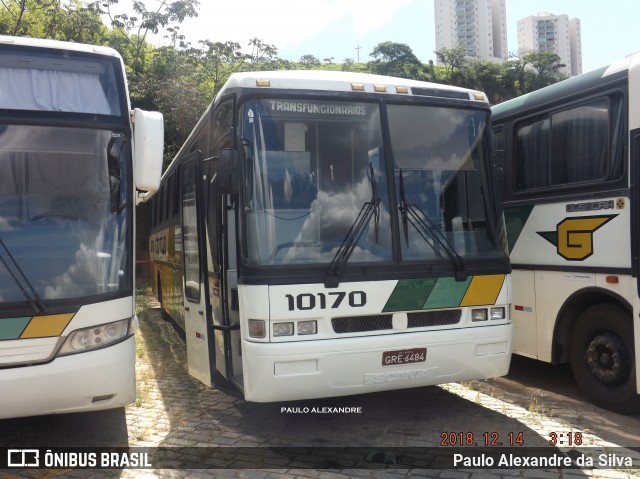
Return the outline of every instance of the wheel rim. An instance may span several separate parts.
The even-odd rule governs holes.
[[[606,332],[598,335],[591,340],[585,353],[585,360],[590,373],[603,383],[608,384],[620,384],[625,382],[629,375],[629,366],[630,362],[629,357],[628,350],[622,338],[610,332]]]

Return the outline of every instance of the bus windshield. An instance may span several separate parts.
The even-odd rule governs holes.
[[[293,100],[253,100],[244,104],[239,122],[245,157],[242,203],[244,229],[243,256],[248,266],[310,264],[330,264],[346,241],[354,241],[354,246],[345,259],[349,264],[394,262],[394,250],[400,249],[400,261],[423,261],[462,264],[463,258],[503,257],[488,224],[480,170],[483,160],[488,112],[480,110],[465,110],[424,105],[384,105],[361,102]],[[384,148],[381,108],[386,108],[391,142],[388,148]],[[394,228],[399,229],[402,247],[393,247]],[[358,235],[350,238],[351,230],[361,228]],[[385,159],[385,151],[393,153]]]
[[[7,303],[70,299],[131,290],[131,273],[126,252],[129,232],[130,199],[127,162],[129,155],[124,133],[115,131],[81,128],[0,124],[0,302]]]
[[[37,52],[30,50],[18,50],[9,45],[6,51],[0,46],[0,108],[10,110],[66,112],[119,116],[123,115],[121,101],[125,94],[116,75],[114,66],[115,60],[99,59],[96,55],[89,58],[81,55]]]

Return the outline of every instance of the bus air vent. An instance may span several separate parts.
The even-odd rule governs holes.
[[[339,334],[374,331],[387,330],[393,329],[391,314],[385,314],[383,315],[375,315],[348,317],[336,317],[331,320],[334,332]]]
[[[441,310],[439,311],[425,311],[408,313],[408,328],[427,327],[450,325],[459,323],[461,318],[461,310]]]

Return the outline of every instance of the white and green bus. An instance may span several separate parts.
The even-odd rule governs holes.
[[[136,189],[148,191],[157,189],[161,174],[163,138],[162,115],[130,109],[123,61],[117,52],[109,48],[45,40],[0,36],[0,418],[119,408],[135,400],[135,332],[138,324],[134,307],[134,232]]]
[[[492,107],[496,170],[499,177],[513,271],[511,316],[514,324],[514,353],[552,363],[570,363],[578,385],[595,404],[620,412],[631,412],[640,409],[640,370],[636,353],[640,348],[640,322],[639,269],[640,223],[638,214],[640,173],[640,54]]]
[[[510,267],[490,173],[490,109],[484,93],[404,79],[343,72],[290,72],[234,73],[211,104],[166,172],[152,203],[151,259],[155,290],[165,311],[185,331],[189,372],[207,385],[226,382],[238,386],[248,401],[265,402],[347,395],[505,375],[510,364],[512,327],[508,315]]]

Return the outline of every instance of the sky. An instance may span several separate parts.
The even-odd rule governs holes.
[[[186,20],[181,26],[181,31],[193,45],[202,39],[217,41],[236,41],[248,50],[249,39],[258,38],[278,48],[278,57],[297,62],[303,55],[310,54],[321,60],[333,57],[333,62],[342,62],[347,58],[362,62],[371,60],[370,54],[378,43],[389,41],[407,44],[424,64],[435,59],[435,43],[434,0],[272,0],[238,0],[228,1],[200,0],[199,17]],[[640,36],[637,25],[640,9],[638,0],[515,0],[506,0],[508,47],[509,52],[517,52],[517,20],[541,12],[547,12],[557,15],[563,14],[580,19],[582,32],[583,71],[589,71],[608,64],[640,49]]]

